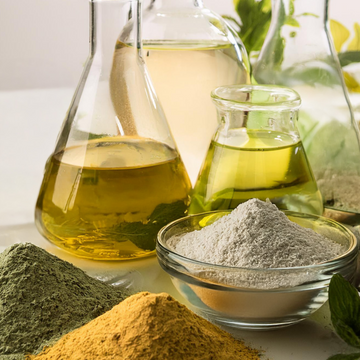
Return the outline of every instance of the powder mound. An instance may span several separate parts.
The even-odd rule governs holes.
[[[124,295],[119,290],[90,277],[81,270],[34,245],[27,243],[25,244],[17,244],[5,250],[0,256],[0,355],[33,353],[49,341],[56,339],[75,328],[79,327],[107,311],[124,299]]]
[[[41,360],[59,359],[64,360],[72,359],[83,360],[115,359],[122,360],[185,360],[259,360],[258,351],[247,347],[241,342],[236,340],[229,334],[194,313],[165,293],[153,294],[144,292],[132,296],[103,315],[84,326],[66,335],[53,346],[32,359]]]
[[[273,204],[256,199],[252,199],[240,205],[228,215],[221,218],[212,224],[200,230],[191,232],[181,236],[170,238],[167,244],[174,251],[188,258],[208,263],[236,267],[261,268],[272,268],[306,266],[320,263],[331,259],[341,254],[344,249],[341,245],[309,229],[304,228],[289,220],[286,215]]]

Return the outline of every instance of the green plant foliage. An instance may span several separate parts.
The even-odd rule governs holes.
[[[360,62],[360,51],[346,51],[338,54],[341,66],[344,67],[352,63],[355,63]]]
[[[360,355],[359,353],[356,353],[352,354],[341,354],[332,356],[327,360],[358,360],[360,359]]]
[[[331,319],[334,327],[338,335],[348,344],[355,347],[360,348],[360,301],[359,294],[355,287],[354,287],[339,274],[335,274],[331,280],[329,288],[329,303],[331,314]]]
[[[240,18],[240,21],[230,16],[224,16],[235,28],[243,42],[248,53],[256,52],[260,51],[262,47],[271,22],[271,0],[233,0],[236,11]],[[344,67],[352,63],[356,63],[360,62],[360,24],[354,23],[354,36],[351,40],[346,49],[342,49],[350,36],[350,31],[338,21],[330,20],[330,28],[335,47],[338,54],[341,66]],[[296,4],[295,0],[290,0],[289,7],[289,13],[286,15],[283,1],[281,1],[280,18],[278,22],[278,26],[276,30],[272,55],[275,66],[280,66],[283,60],[283,53],[285,45],[285,40],[281,36],[281,29],[283,25],[288,25],[298,29],[301,26],[296,18],[303,16],[308,16],[319,17],[315,14],[308,12],[298,14],[295,18],[295,8]],[[344,73],[344,76],[346,85],[351,92],[360,92],[360,85],[355,78],[348,73]],[[296,31],[292,31],[289,36],[293,38],[297,35]]]
[[[240,24],[236,19],[229,17],[224,17],[231,21],[236,27],[239,35],[243,42],[248,53],[255,51],[260,51],[266,36],[271,20],[271,0],[263,0],[259,1],[253,0],[234,0],[235,9],[241,20]]]
[[[125,241],[129,240],[142,250],[155,250],[156,238],[158,231],[170,221],[175,220],[186,215],[187,211],[187,205],[182,201],[180,200],[171,204],[161,204],[156,207],[150,217],[145,228],[143,222],[124,222],[117,226],[114,232],[117,241]]]
[[[230,21],[235,27],[239,35],[243,42],[248,53],[259,51],[261,50],[263,44],[271,22],[271,0],[234,0],[235,9],[240,18],[240,22],[231,16],[224,16],[224,18]],[[276,36],[276,52],[275,56],[277,63],[281,64],[284,45],[284,40],[281,36],[280,32],[282,25],[288,25],[294,27],[300,27],[299,22],[294,18],[295,6],[295,0],[291,0],[290,3],[289,14],[286,14],[283,2],[281,0],[281,13]]]

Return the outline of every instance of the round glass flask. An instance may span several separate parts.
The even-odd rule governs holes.
[[[82,76],[63,125],[54,152],[46,164],[44,177],[36,207],[36,224],[42,235],[58,246],[80,257],[104,260],[134,259],[151,255],[155,253],[155,241],[158,230],[167,223],[186,214],[189,202],[190,181],[176,147],[142,59],[140,31],[141,2],[125,0],[90,0],[90,53]],[[130,51],[123,51],[117,44],[118,37],[129,18],[133,19],[135,35]]]
[[[272,18],[271,25],[253,72],[253,77],[257,83],[270,84],[278,84],[290,87],[300,94],[302,101],[299,117],[299,129],[305,150],[312,168],[324,201],[325,215],[353,225],[360,224],[360,154],[359,129],[355,122],[337,55],[332,43],[328,27],[328,0],[323,0],[272,0]]]
[[[300,103],[300,96],[291,89],[275,86],[245,85],[216,88],[212,93],[212,98],[217,108],[219,125],[211,143],[204,163],[200,172],[194,189],[189,212],[194,213],[223,209],[233,209],[241,203],[253,198],[264,200],[269,199],[281,209],[322,215],[323,209],[321,196],[305,154],[296,125]]]
[[[227,24],[221,16],[203,7],[202,0],[153,0],[150,5],[144,10],[142,26],[143,32],[143,56],[152,79],[180,153],[192,181],[194,183],[212,137],[217,127],[216,111],[211,104],[209,95],[213,89],[221,85],[242,84],[250,83],[249,64],[245,48],[236,33]],[[127,44],[132,36],[131,22],[124,30],[119,39],[121,43]]]

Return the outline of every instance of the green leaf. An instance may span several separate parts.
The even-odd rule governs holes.
[[[294,14],[295,10],[294,1],[296,0],[291,0],[289,4],[289,15],[292,16]]]
[[[329,357],[328,360],[359,360],[360,358],[360,353],[354,353],[352,354],[340,354]]]
[[[304,13],[299,14],[295,17],[307,16],[311,16],[317,18],[319,18],[319,15],[312,13],[308,12],[304,12]]]
[[[337,52],[340,52],[343,45],[346,42],[350,35],[350,31],[343,25],[339,22],[331,19],[330,22],[330,29],[331,33],[334,43],[335,48]]]
[[[294,79],[304,82],[313,86],[316,86],[316,84],[322,84],[327,86],[331,86],[338,81],[339,77],[337,72],[333,71],[331,67],[324,63],[323,66],[314,66],[311,64],[304,64],[302,68],[297,66],[291,67],[286,69],[282,74],[284,81],[288,78]]]
[[[263,5],[262,8],[263,12],[271,12],[272,7],[271,0],[261,0],[263,1]]]
[[[237,29],[237,31],[240,31],[241,25],[236,19],[230,16],[226,15],[222,15],[223,18],[233,23]]]
[[[266,36],[271,20],[271,0],[263,0],[259,1],[255,0],[239,0],[235,2],[235,8],[241,20],[241,25],[239,35],[243,42],[248,53],[252,51],[259,51],[261,48]]]
[[[300,25],[297,20],[293,17],[295,10],[294,1],[296,0],[290,0],[289,7],[289,15],[287,15],[285,22],[286,25],[288,25],[296,27],[300,27]]]
[[[271,0],[233,0],[236,12],[237,12],[241,20],[241,24],[236,20],[228,16],[223,17],[233,22],[240,29],[238,33],[243,42],[248,53],[261,50],[263,44],[271,22]],[[284,24],[295,27],[300,27],[298,22],[293,15],[295,12],[295,0],[290,0],[289,13],[287,16],[284,8],[283,0],[280,1],[281,7],[280,19],[278,19],[278,24],[279,30]],[[281,54],[284,48],[284,39],[277,34],[277,44],[279,48],[275,47],[276,55],[276,59],[278,59],[280,64],[281,64],[283,56]],[[298,15],[295,17],[304,16],[311,16],[318,17],[318,15],[306,12]],[[293,37],[297,34],[293,33]]]
[[[103,138],[104,137],[108,135],[104,134],[99,134],[89,133],[88,136],[88,140],[91,140]]]
[[[114,233],[117,241],[130,241],[135,244],[139,248],[145,250],[154,250],[155,248],[157,233],[161,228],[170,222],[186,215],[187,211],[187,205],[182,201],[181,200],[170,204],[161,204],[156,207],[146,223],[140,222],[124,222],[117,226],[116,227]]]
[[[345,51],[347,52],[342,52],[338,54],[339,60],[342,67],[346,66],[352,63],[355,63],[360,62],[360,51]]]
[[[338,335],[347,343],[352,346],[360,348],[360,300],[358,292],[355,287],[354,287],[339,274],[335,274],[331,280],[329,288],[329,303],[331,314],[331,319],[334,327]]]
[[[356,23],[354,25],[354,30],[355,34],[354,37],[348,46],[347,50],[350,51],[359,51],[360,49],[360,24]]]
[[[294,18],[289,16],[287,16],[285,22],[285,24],[291,26],[296,27],[300,27],[300,25],[298,21]]]

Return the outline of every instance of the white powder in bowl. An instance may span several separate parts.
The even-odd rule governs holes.
[[[344,252],[343,246],[309,229],[304,228],[289,220],[285,214],[280,211],[273,204],[256,199],[252,199],[240,205],[229,214],[221,218],[212,224],[200,230],[191,232],[184,235],[171,237],[166,244],[175,252],[188,258],[212,264],[235,267],[258,268],[277,268],[315,265],[338,256]]]

